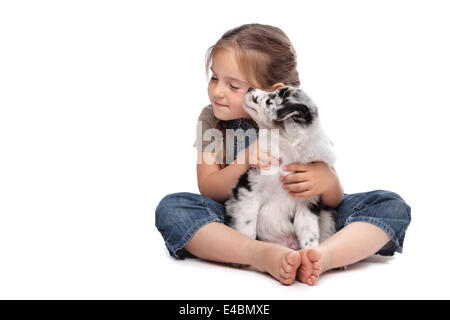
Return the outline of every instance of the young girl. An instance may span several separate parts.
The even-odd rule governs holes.
[[[321,162],[308,164],[296,163],[286,164],[285,170],[293,172],[280,181],[291,195],[298,198],[319,195],[322,203],[335,208],[337,214],[336,233],[317,247],[297,251],[281,246],[252,239],[224,225],[224,204],[241,175],[250,167],[266,168],[271,165],[278,165],[277,159],[272,158],[268,153],[259,152],[257,141],[245,141],[245,151],[237,150],[237,143],[227,145],[226,153],[230,152],[228,146],[233,147],[234,162],[223,164],[224,155],[219,152],[205,152],[202,147],[211,142],[197,141],[199,160],[197,166],[197,177],[200,194],[182,192],[166,195],[156,208],[156,225],[163,237],[170,254],[176,258],[197,257],[207,260],[255,266],[259,270],[270,274],[283,284],[290,285],[297,279],[310,285],[315,284],[323,272],[354,263],[374,254],[391,255],[402,250],[405,233],[410,221],[410,208],[399,195],[392,192],[379,190],[355,194],[344,194],[336,170]],[[208,88],[208,94],[211,104],[204,108],[199,117],[202,127],[202,133],[208,129],[215,128],[221,130],[258,128],[243,109],[243,99],[249,88],[257,88],[271,92],[286,85],[300,86],[297,70],[296,53],[289,39],[279,28],[258,24],[246,24],[228,31],[208,51],[206,62],[207,73],[211,67],[212,74]]]

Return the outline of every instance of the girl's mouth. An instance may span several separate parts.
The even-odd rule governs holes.
[[[215,101],[214,100],[214,104],[219,107],[229,107],[226,105],[220,104]]]

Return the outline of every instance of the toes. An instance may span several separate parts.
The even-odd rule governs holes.
[[[299,270],[298,277],[301,282],[306,282],[306,281],[311,273],[309,268],[306,268],[302,265],[301,269],[300,267]]]
[[[292,266],[287,263],[286,259],[283,259],[281,265],[280,275],[285,278],[290,278],[290,275],[292,271]]]
[[[283,270],[280,270],[280,276],[285,279],[290,279],[293,277],[293,273],[295,276],[295,273],[293,272],[287,272]]]
[[[306,279],[305,283],[311,286],[312,286],[318,281],[319,277],[315,275],[311,275],[308,279]]]
[[[317,276],[313,275],[312,275],[309,280],[310,280],[311,285],[313,285],[317,282],[318,278]]]
[[[290,273],[292,270],[292,266],[288,264],[287,265],[283,267],[284,271],[288,273]]]
[[[290,253],[281,261],[281,265],[280,276],[286,279],[289,279],[290,283],[288,284],[292,284],[293,280],[294,282],[297,270],[300,265],[300,255],[297,251],[293,251],[295,252]]]
[[[286,285],[290,285],[292,284],[294,280],[289,277],[288,278],[282,277],[281,276],[279,281],[283,284]]]
[[[312,266],[313,266],[312,274],[315,276],[319,277],[320,273],[321,267],[319,262],[314,262]]]

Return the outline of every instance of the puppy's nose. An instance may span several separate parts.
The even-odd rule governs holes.
[[[250,87],[247,92],[250,92],[254,90],[254,89]]]

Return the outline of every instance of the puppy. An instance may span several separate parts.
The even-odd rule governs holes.
[[[279,177],[289,174],[280,167],[271,166],[270,174],[262,169],[250,168],[242,175],[234,188],[230,197],[225,203],[225,223],[233,228],[254,239],[276,243],[296,250],[316,246],[335,232],[335,213],[321,204],[318,196],[303,198],[296,198],[290,195],[287,190],[283,189]],[[316,161],[322,161],[331,166],[335,163],[335,155],[332,148],[332,144],[320,126],[317,106],[301,89],[293,87],[284,87],[272,92],[267,92],[250,88],[244,99],[244,109],[258,125],[260,134],[262,129],[277,129],[279,138],[278,155],[276,150],[271,150],[272,155],[279,158],[281,166],[296,162],[309,163]]]

